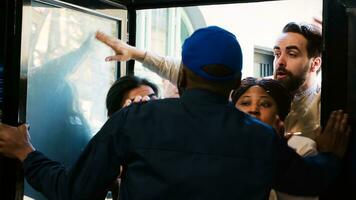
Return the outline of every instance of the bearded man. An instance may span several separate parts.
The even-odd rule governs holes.
[[[277,40],[274,49],[274,64],[275,70],[274,75],[274,79],[278,80],[292,92],[294,96],[292,104],[291,110],[284,122],[286,132],[294,133],[299,132],[304,136],[314,139],[320,128],[320,94],[321,88],[317,80],[318,73],[320,72],[321,66],[321,53],[322,43],[321,30],[316,26],[309,24],[298,24],[293,22],[287,24],[283,29],[282,33]]]

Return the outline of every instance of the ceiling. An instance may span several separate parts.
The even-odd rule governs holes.
[[[257,2],[270,1],[285,1],[283,0],[61,0],[63,1],[74,4],[89,8],[97,9],[104,8],[112,7],[113,5],[117,7],[122,7],[130,9],[143,9],[156,8],[169,7],[186,6],[203,5],[216,4],[239,3]],[[335,1],[343,5],[348,8],[352,7],[352,9],[356,7],[356,0],[323,0],[326,1]]]
[[[115,5],[121,7],[123,6],[127,8],[136,9],[160,8],[165,7],[190,6],[199,5],[219,4],[234,3],[260,2],[265,1],[274,1],[272,0],[61,0],[63,1],[74,4],[89,8],[96,8],[94,9],[107,8],[110,4],[110,6]]]

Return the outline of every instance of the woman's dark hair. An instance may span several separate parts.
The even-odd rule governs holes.
[[[290,111],[291,106],[292,96],[289,92],[279,81],[271,79],[259,79],[251,77],[247,77],[241,81],[241,83],[240,87],[233,91],[232,96],[232,100],[235,105],[238,100],[250,87],[255,86],[259,86],[262,88],[273,98],[277,105],[276,104],[278,111],[279,117],[283,122],[286,117]]]
[[[158,95],[158,88],[156,85],[145,79],[134,76],[123,76],[116,80],[109,90],[106,97],[106,107],[108,111],[108,116],[110,116],[115,112],[122,108],[122,104],[126,94],[133,89],[143,85],[151,87],[157,97]]]

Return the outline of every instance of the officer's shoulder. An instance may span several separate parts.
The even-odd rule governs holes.
[[[251,116],[237,109],[238,114],[241,115],[241,122],[246,128],[250,129],[254,128],[253,129],[257,131],[270,132],[274,132],[274,128],[269,125],[263,122],[262,122],[254,117]]]

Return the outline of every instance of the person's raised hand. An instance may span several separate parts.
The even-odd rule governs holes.
[[[143,51],[127,44],[121,40],[111,36],[99,31],[97,31],[95,36],[96,38],[97,39],[113,49],[116,55],[106,57],[104,61],[127,61],[132,59],[139,60],[143,60],[145,56],[145,51]]]
[[[349,138],[351,131],[351,129],[347,122],[348,118],[348,114],[344,113],[341,109],[337,111],[333,111],[330,116],[326,125],[321,134],[319,134],[316,138],[317,147],[320,153],[321,152],[330,152],[341,158],[345,155],[347,149]]]

